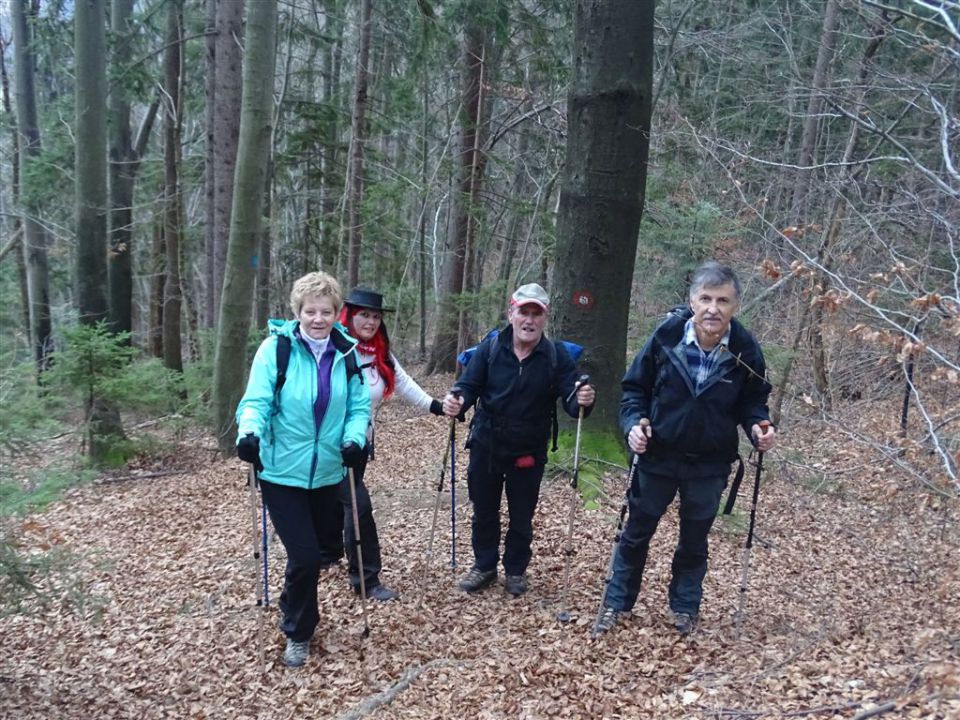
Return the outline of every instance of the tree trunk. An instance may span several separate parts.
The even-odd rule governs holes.
[[[214,277],[215,258],[217,245],[216,236],[216,132],[216,52],[217,10],[218,0],[205,0],[205,17],[206,23],[204,43],[205,50],[204,77],[206,139],[204,159],[204,192],[205,204],[204,247],[205,271],[203,284],[201,321],[204,328],[209,329],[214,327],[217,319],[215,312],[217,305]]]
[[[277,13],[276,4],[254,1],[248,14],[245,39],[246,57],[243,68],[243,95],[230,238],[218,326],[213,382],[213,405],[219,445],[224,454],[232,453],[234,445],[234,413],[242,392],[247,370],[247,342],[253,298],[251,291],[255,278],[254,258],[262,220],[265,179],[269,157],[273,116],[273,91]]]
[[[41,146],[36,104],[35,70],[36,62],[33,47],[32,29],[27,17],[34,15],[29,0],[13,0],[11,4],[15,58],[15,91],[20,148],[19,185],[23,198],[38,198],[44,194],[28,185],[31,169],[40,154]],[[30,326],[30,338],[39,376],[48,366],[48,356],[51,349],[51,322],[49,292],[49,279],[46,232],[39,222],[40,208],[37,202],[25,200],[23,218],[23,255],[25,260]]]
[[[157,358],[163,359],[163,314],[164,288],[166,276],[165,269],[165,261],[166,255],[164,239],[164,223],[162,219],[157,219],[153,226],[152,241],[149,265],[150,288],[149,299],[148,326],[148,348],[151,355]]]
[[[574,73],[568,97],[568,129],[566,164],[559,205],[557,246],[552,297],[552,335],[582,344],[586,349],[581,366],[598,390],[597,405],[591,420],[597,426],[615,433],[626,348],[626,333],[639,225],[642,217],[649,146],[652,87],[654,4],[623,0],[600,3],[578,0],[574,26]]]
[[[76,70],[75,125],[76,140],[75,153],[77,263],[77,299],[80,322],[91,325],[108,319],[106,246],[107,240],[107,168],[106,115],[105,14],[103,0],[78,0],[75,7],[75,66]],[[94,397],[88,407],[87,425],[91,460],[98,464],[106,459],[117,441],[125,437],[118,410],[102,398]]]
[[[75,24],[76,79],[76,143],[75,147],[77,274],[77,300],[81,323],[94,324],[107,318],[107,279],[106,256],[107,219],[106,114],[105,19],[103,0],[80,0],[76,3]]]
[[[207,259],[211,264],[208,273],[208,281],[212,289],[212,320],[218,321],[231,223],[231,211],[234,193],[234,178],[241,110],[242,66],[241,38],[243,34],[244,0],[219,0],[217,6],[215,75],[216,81],[214,111],[214,241],[213,254]]]
[[[427,373],[448,372],[455,370],[460,328],[458,301],[463,290],[469,239],[472,230],[474,210],[472,200],[479,187],[484,168],[483,156],[478,152],[477,137],[481,108],[481,82],[486,41],[486,31],[472,18],[465,30],[464,61],[460,139],[460,158],[458,188],[454,201],[454,220],[448,227],[448,240],[444,259],[440,292],[440,299],[433,345],[427,367]]]
[[[181,340],[181,313],[182,299],[180,266],[181,244],[181,201],[179,179],[181,108],[182,0],[169,0],[167,30],[164,54],[165,86],[164,141],[164,223],[166,279],[164,284],[163,341],[163,359],[165,367],[179,372],[183,370]]]
[[[352,124],[349,209],[348,228],[348,285],[353,288],[359,283],[362,236],[360,209],[363,197],[364,152],[366,139],[366,110],[368,90],[368,68],[370,47],[372,0],[361,0],[361,13],[359,29],[359,46],[357,60]]]

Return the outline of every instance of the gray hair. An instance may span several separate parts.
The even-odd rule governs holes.
[[[733,286],[736,294],[736,300],[739,301],[741,294],[741,288],[739,280],[734,270],[728,266],[719,263],[715,261],[707,261],[696,270],[690,286],[689,296],[692,300],[702,288],[714,288],[728,283]]]

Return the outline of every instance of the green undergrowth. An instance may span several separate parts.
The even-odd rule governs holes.
[[[583,430],[581,434],[578,486],[585,508],[591,510],[601,508],[602,500],[604,473],[626,471],[625,449],[622,440],[614,434]],[[573,471],[576,437],[576,430],[564,430],[559,433],[557,452],[549,455],[549,462],[555,471],[563,471],[568,479]]]

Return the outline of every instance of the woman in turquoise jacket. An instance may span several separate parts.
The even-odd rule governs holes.
[[[338,281],[326,273],[313,272],[295,281],[289,300],[296,319],[275,326],[256,352],[245,392],[237,408],[238,457],[257,466],[262,496],[274,527],[288,553],[284,587],[280,597],[281,627],[288,640],[282,660],[291,667],[305,664],[312,636],[319,621],[317,585],[321,569],[337,562],[342,555],[342,511],[338,497],[338,486],[345,474],[344,466],[354,467],[365,458],[366,429],[370,418],[370,396],[360,374],[349,371],[360,364],[353,357],[356,343],[336,321],[343,303]],[[277,395],[277,347],[281,335],[290,340],[290,353],[285,382]]]

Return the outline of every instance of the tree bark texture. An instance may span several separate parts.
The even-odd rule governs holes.
[[[164,231],[166,250],[166,279],[164,284],[163,341],[163,361],[166,368],[182,372],[181,323],[182,299],[180,265],[182,230],[179,174],[180,152],[182,40],[182,0],[169,0],[164,62],[165,81],[164,144]]]
[[[217,12],[218,0],[205,0],[206,30],[204,41],[205,54],[204,65],[205,73],[204,82],[206,138],[204,158],[204,196],[205,200],[204,255],[206,262],[202,295],[198,294],[201,304],[201,318],[202,326],[207,329],[213,328],[217,320],[215,312],[218,304],[214,279],[215,258],[217,245],[216,236],[216,108],[216,72]]]
[[[364,154],[366,139],[366,115],[368,95],[372,0],[361,0],[361,13],[359,29],[359,45],[357,58],[352,125],[348,227],[348,285],[352,288],[359,284],[361,245],[362,247],[361,207],[363,199],[364,161]]]
[[[213,402],[219,445],[223,452],[231,453],[234,446],[234,413],[242,392],[248,364],[246,349],[252,309],[257,243],[263,218],[263,192],[269,159],[272,132],[277,8],[273,3],[251,2],[247,20],[245,40],[246,56],[243,68],[243,93],[230,238],[218,326],[214,373]]]
[[[208,283],[212,284],[213,293],[212,318],[218,318],[231,225],[231,211],[234,194],[234,177],[240,124],[243,62],[241,44],[243,33],[244,0],[219,0],[217,8],[216,71],[214,142],[214,225],[215,229],[213,255],[207,260],[212,263],[208,273]]]
[[[77,269],[77,300],[80,322],[93,324],[107,318],[107,266],[106,261],[107,215],[106,71],[105,62],[105,14],[103,0],[77,0],[75,16],[76,89],[75,123],[76,144],[75,151]]]
[[[132,269],[133,207],[134,187],[140,158],[134,149],[131,125],[131,111],[128,93],[118,82],[109,93],[109,121],[110,143],[109,150],[110,234],[108,259],[109,307],[110,328],[114,332],[131,332],[133,288]],[[130,22],[134,1],[130,0],[113,0],[111,8],[111,26],[114,43],[112,62],[115,76],[119,76],[130,62],[133,29]]]
[[[474,210],[472,200],[478,190],[484,167],[482,154],[478,152],[477,137],[480,114],[481,82],[487,31],[475,21],[470,21],[465,29],[464,62],[460,138],[459,173],[454,201],[454,218],[449,228],[442,273],[439,305],[433,345],[427,367],[427,373],[452,372],[456,365],[460,328],[458,301],[463,290],[467,255]]]
[[[559,205],[557,252],[554,270],[551,317],[553,336],[582,344],[586,350],[580,365],[590,375],[599,395],[591,421],[603,429],[615,430],[626,349],[626,332],[640,220],[642,216],[649,145],[653,56],[654,3],[619,0],[603,3],[581,0],[577,1],[574,30],[574,74],[568,97],[568,128],[566,163]]]
[[[20,155],[18,184],[24,211],[22,216],[23,234],[22,246],[25,267],[30,325],[30,340],[39,373],[48,367],[48,355],[51,349],[51,328],[49,278],[46,232],[39,221],[40,209],[37,200],[42,194],[28,184],[31,166],[40,154],[41,142],[37,115],[35,75],[36,60],[33,49],[32,30],[27,18],[32,14],[29,0],[12,0],[11,5],[15,59],[15,89]]]

